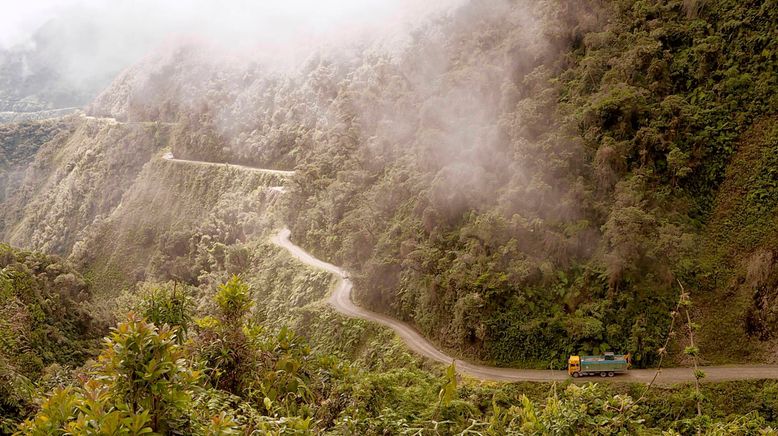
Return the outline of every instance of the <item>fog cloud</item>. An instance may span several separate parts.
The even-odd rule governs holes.
[[[385,36],[399,30],[431,12],[462,2],[457,0],[426,0],[422,2],[411,0],[300,0],[266,1],[231,0],[217,2],[206,0],[159,1],[151,0],[38,0],[34,1],[0,0],[0,48],[29,48],[36,43],[36,34],[55,32],[60,42],[77,52],[87,41],[92,55],[106,61],[127,61],[172,38],[202,38],[228,49],[286,50],[291,51],[368,36]]]
[[[341,47],[355,41],[393,40],[407,35],[409,29],[433,13],[463,3],[463,0],[283,0],[270,1],[228,0],[223,1],[197,0],[158,1],[151,0],[0,0],[0,99],[48,101],[48,105],[83,104],[107,86],[118,73],[158,48],[184,41],[202,43],[216,48],[216,53],[244,58],[275,66],[294,66],[300,64],[314,51],[326,47]]]

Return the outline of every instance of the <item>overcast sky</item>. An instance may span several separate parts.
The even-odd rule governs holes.
[[[468,0],[146,0],[0,0],[0,51],[12,50],[13,55],[6,57],[16,67],[1,69],[14,77],[4,82],[16,83],[29,77],[38,80],[48,77],[39,87],[90,97],[110,83],[119,72],[136,63],[159,47],[173,47],[182,41],[204,43],[213,50],[209,53],[226,55],[225,59],[260,62],[264,67],[286,71],[301,65],[315,51],[323,46],[329,49],[348,47],[350,42],[379,40],[393,48],[401,47],[410,29],[433,13],[444,10]]]
[[[0,45],[6,48],[27,42],[32,34],[51,18],[67,19],[74,31],[80,27],[91,26],[94,36],[110,39],[134,39],[139,43],[151,43],[176,34],[194,34],[229,43],[282,43],[291,40],[328,40],[385,30],[405,23],[432,10],[458,2],[454,0],[282,0],[278,1],[256,0],[56,0],[0,0]]]

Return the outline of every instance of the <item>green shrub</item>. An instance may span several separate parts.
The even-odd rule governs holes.
[[[58,389],[43,403],[39,412],[21,427],[20,434],[104,434],[187,433],[197,426],[190,419],[193,395],[198,386],[198,372],[191,369],[184,355],[184,349],[177,344],[175,330],[167,326],[159,328],[131,314],[126,321],[117,326],[105,343],[105,348],[90,372],[90,378],[81,387]]]

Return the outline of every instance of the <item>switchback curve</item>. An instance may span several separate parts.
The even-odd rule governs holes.
[[[277,170],[260,168],[234,164],[213,162],[199,161],[175,158],[171,151],[162,156],[163,159],[171,162],[207,166],[213,166],[234,168],[247,171],[257,172],[285,177],[290,177],[294,175],[294,171]],[[283,187],[271,187],[270,189],[284,193]]]
[[[392,329],[412,351],[428,359],[447,365],[454,362],[459,373],[475,379],[487,381],[517,382],[521,381],[540,382],[562,381],[569,377],[563,370],[543,370],[504,368],[477,364],[454,358],[438,348],[410,325],[386,315],[377,313],[360,307],[353,303],[351,296],[353,285],[345,271],[341,268],[316,258],[290,240],[291,232],[285,227],[271,238],[273,243],[284,249],[304,264],[327,271],[335,276],[338,281],[327,302],[338,312],[349,317],[363,319],[381,324]],[[702,367],[706,375],[703,381],[708,382],[737,380],[778,379],[778,365],[726,365]],[[249,171],[257,171],[289,177],[294,175],[294,171],[271,170],[240,165],[189,160],[175,158],[172,153],[166,153],[163,159],[184,164],[201,165],[226,166]],[[579,380],[596,380],[633,383],[650,383],[657,371],[650,369],[634,369],[613,378],[584,378]],[[656,382],[660,384],[687,383],[695,379],[691,368],[663,368],[657,376]],[[271,187],[271,189],[284,193],[284,187]]]
[[[454,362],[459,373],[479,380],[511,382],[527,381],[538,382],[560,381],[569,378],[565,371],[502,368],[476,364],[456,359],[439,349],[410,325],[383,314],[376,313],[355,305],[351,297],[353,285],[345,271],[341,268],[316,258],[290,240],[291,232],[285,227],[271,238],[272,242],[287,251],[304,264],[327,271],[335,275],[338,281],[328,300],[329,304],[338,312],[349,317],[363,319],[378,323],[392,329],[407,345],[413,351],[426,358],[447,365]],[[712,366],[702,367],[706,375],[703,381],[716,381],[766,379],[778,379],[778,365],[732,365],[730,366]],[[635,369],[613,378],[590,377],[578,380],[597,380],[636,383],[650,383],[657,370],[647,369]],[[691,368],[663,368],[657,377],[656,383],[666,384],[690,382],[695,379]]]

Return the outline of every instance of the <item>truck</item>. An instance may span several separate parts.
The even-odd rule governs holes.
[[[570,356],[568,363],[568,374],[575,378],[586,376],[600,375],[602,377],[612,377],[616,374],[626,372],[631,365],[629,354],[623,355],[618,355],[611,352],[607,352],[602,355],[590,356]]]

